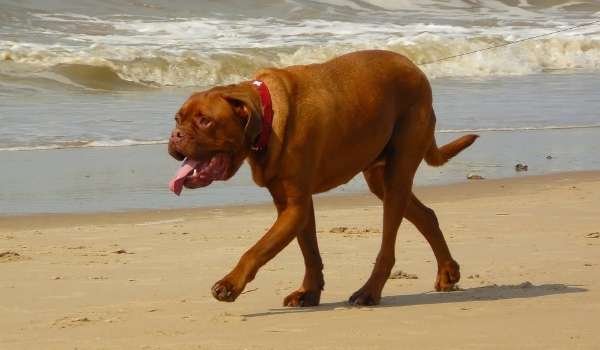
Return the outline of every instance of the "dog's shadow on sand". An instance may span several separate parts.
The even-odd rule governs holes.
[[[389,296],[383,296],[380,305],[374,306],[374,308],[381,308],[449,303],[493,301],[500,300],[526,298],[532,298],[551,295],[573,293],[579,293],[589,291],[579,286],[560,284],[549,284],[535,285],[528,282],[514,285],[490,285],[459,290],[451,292],[431,292],[412,294]],[[348,309],[353,307],[345,301],[344,302],[322,303],[317,307],[299,308],[275,308],[265,312],[242,315],[249,318],[253,317],[270,316],[282,314],[306,312],[316,312],[331,311],[339,308]]]

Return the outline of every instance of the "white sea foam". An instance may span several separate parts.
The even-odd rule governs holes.
[[[0,151],[36,151],[45,150],[68,149],[84,148],[123,147],[149,145],[164,144],[168,143],[168,140],[136,140],[125,139],[121,140],[71,141],[41,145],[6,147],[0,147]],[[533,131],[556,130],[581,129],[600,128],[600,124],[587,124],[585,125],[559,125],[537,126],[507,127],[473,128],[451,129],[445,129],[435,130],[439,133],[466,133],[489,132],[524,132]]]
[[[121,147],[145,145],[164,144],[168,143],[168,140],[133,140],[125,139],[123,140],[110,140],[88,141],[76,141],[56,143],[41,145],[24,146],[4,147],[0,147],[0,151],[31,151],[48,150],[65,149],[84,148],[107,147]]]
[[[437,130],[437,132],[442,133],[462,133],[485,132],[508,132],[531,131],[556,130],[581,129],[600,128],[600,124],[589,124],[585,125],[560,125],[538,126],[509,127],[476,128],[454,129],[445,129]]]

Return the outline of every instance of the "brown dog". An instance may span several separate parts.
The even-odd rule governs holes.
[[[426,238],[432,248],[438,263],[436,290],[451,290],[460,277],[459,266],[451,256],[434,212],[419,201],[412,192],[414,174],[423,159],[430,165],[439,166],[473,143],[478,135],[466,135],[440,148],[436,144],[434,136],[435,119],[430,84],[422,71],[406,58],[396,53],[384,51],[362,51],[345,55],[321,64],[264,69],[257,73],[256,80],[264,83],[268,89],[274,114],[271,134],[265,149],[255,150],[256,141],[269,133],[264,106],[269,103],[252,81],[218,87],[194,94],[183,104],[176,117],[176,125],[169,143],[169,153],[178,160],[186,158],[191,171],[182,176],[182,184],[189,188],[205,187],[214,180],[226,180],[234,174],[246,158],[249,162],[254,181],[270,191],[278,213],[276,222],[260,240],[243,255],[233,270],[213,286],[212,293],[220,301],[234,301],[260,269],[296,237],[305,261],[306,271],[301,287],[283,300],[286,306],[318,306],[324,284],[322,263],[317,243],[312,195],[329,190],[350,180],[362,171],[370,188],[383,202],[383,223],[382,244],[370,277],[364,285],[349,298],[350,303],[358,305],[373,305],[380,301],[382,290],[393,266],[396,235],[403,216],[412,222]]]

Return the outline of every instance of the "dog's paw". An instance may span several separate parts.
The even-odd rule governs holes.
[[[306,290],[300,289],[293,292],[284,299],[283,305],[289,307],[305,307],[318,306],[320,301],[321,290]]]
[[[214,284],[211,290],[213,295],[217,300],[225,302],[233,302],[239,295],[242,291],[235,287],[233,283],[230,282],[226,279],[224,279],[219,281]]]
[[[375,292],[363,287],[352,295],[348,300],[349,304],[357,306],[368,306],[379,305],[381,297],[381,293]]]
[[[452,260],[448,260],[439,266],[436,280],[435,285],[435,291],[450,291],[455,290],[455,284],[459,282],[460,278],[460,269],[459,265],[456,261]]]

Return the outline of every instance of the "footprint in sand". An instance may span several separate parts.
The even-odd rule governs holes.
[[[211,321],[215,323],[226,323],[241,322],[246,321],[246,317],[241,315],[237,315],[227,312],[223,312],[213,317]]]
[[[63,328],[74,327],[83,325],[92,322],[91,318],[85,317],[64,317],[54,321],[52,325],[56,327]]]
[[[26,260],[29,260],[30,258],[13,251],[7,251],[3,252],[0,252],[0,263],[11,262]]]

